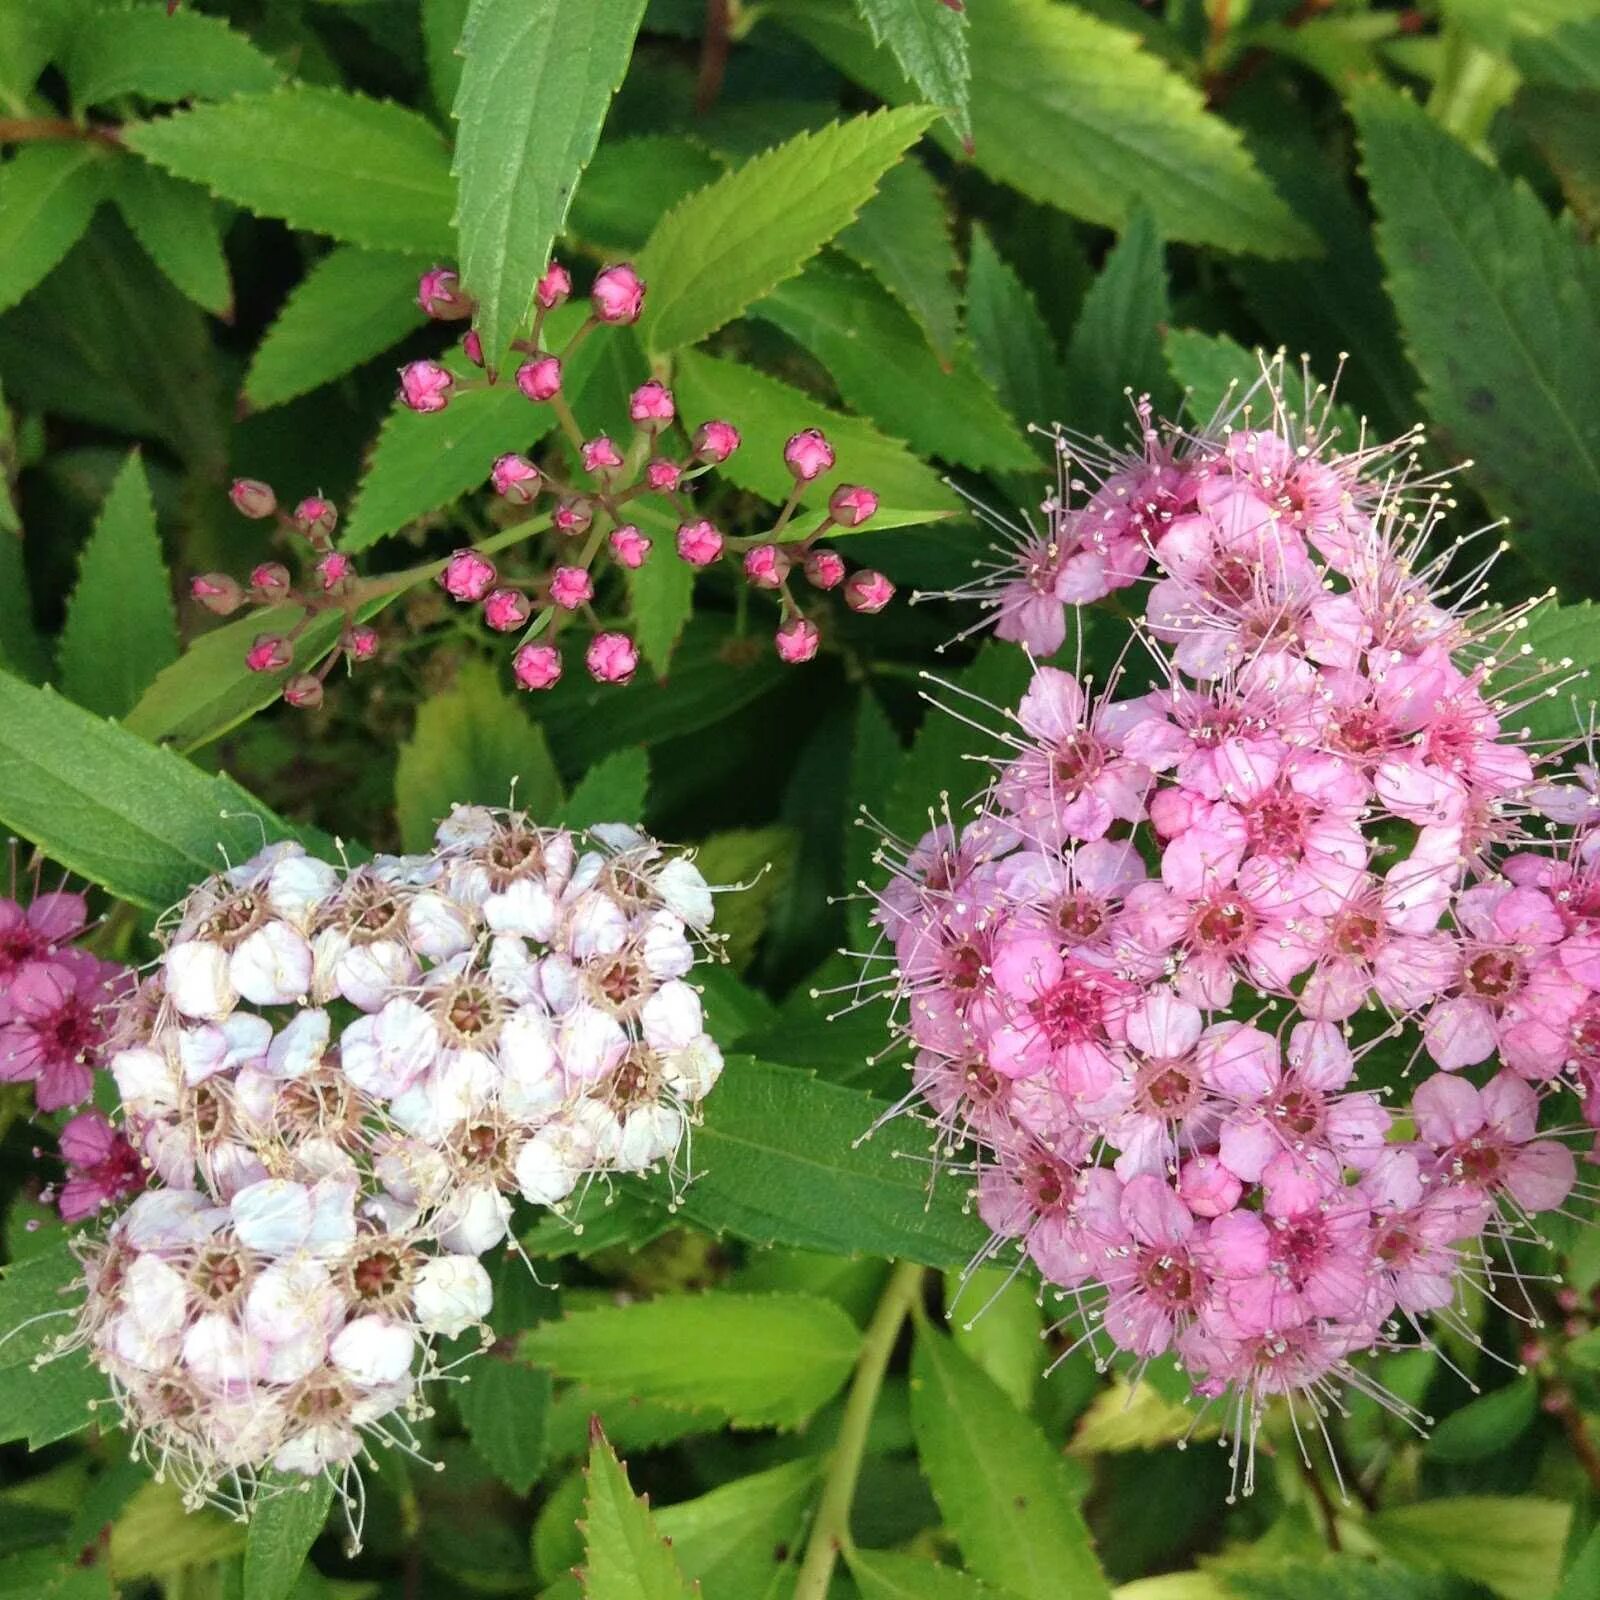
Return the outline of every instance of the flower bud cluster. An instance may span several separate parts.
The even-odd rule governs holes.
[[[1176,1359],[1202,1397],[1226,1395],[1236,1474],[1250,1488],[1254,1433],[1272,1396],[1319,1408],[1348,1383],[1423,1421],[1351,1359],[1430,1336],[1423,1318],[1473,1338],[1454,1308],[1495,1273],[1490,1250],[1538,1239],[1538,1215],[1562,1208],[1577,1183],[1559,1104],[1575,1088],[1600,1124],[1600,834],[1593,785],[1551,779],[1513,720],[1518,704],[1558,690],[1563,670],[1517,664],[1525,612],[1474,607],[1482,569],[1455,585],[1423,551],[1440,513],[1392,450],[1340,455],[1294,424],[1276,393],[1269,426],[1236,416],[1197,438],[1147,439],[1140,457],[1111,463],[1082,507],[1065,491],[1047,507],[1051,529],[984,598],[1004,636],[1049,653],[1065,638],[1064,609],[1147,577],[1139,644],[1163,664],[1146,693],[1041,665],[999,734],[993,778],[969,821],[948,820],[907,851],[878,900],[900,1030],[913,1048],[916,1093],[950,1145],[977,1149],[977,1206],[1001,1245],[1025,1254],[1102,1359]]]

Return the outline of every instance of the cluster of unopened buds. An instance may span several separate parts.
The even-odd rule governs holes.
[[[701,953],[713,950],[711,891],[690,859],[621,824],[577,832],[538,826],[519,813],[460,807],[441,825],[433,851],[337,868],[284,843],[200,885],[165,921],[162,955],[117,1013],[110,1066],[121,1097],[122,1134],[151,1172],[151,1184],[100,1233],[77,1236],[87,1290],[78,1325],[42,1358],[83,1347],[107,1377],[136,1451],[189,1497],[247,1510],[263,1472],[342,1476],[373,1441],[412,1450],[429,1383],[444,1375],[435,1342],[486,1329],[493,1285],[480,1257],[510,1242],[514,1199],[559,1210],[598,1178],[663,1169],[681,1181],[680,1146],[723,1065],[688,977]]]
[[[1418,1427],[1427,1421],[1354,1357],[1435,1342],[1427,1321],[1476,1344],[1473,1301],[1512,1283],[1511,1313],[1537,1323],[1539,1307],[1509,1255],[1580,1187],[1568,1139],[1600,1121],[1600,823],[1593,767],[1563,779],[1515,722],[1521,705],[1558,692],[1572,673],[1525,660],[1526,608],[1498,611],[1480,603],[1483,566],[1452,582],[1453,549],[1431,554],[1445,487],[1419,475],[1407,445],[1340,454],[1293,417],[1271,383],[1268,418],[1239,408],[1197,436],[1145,426],[1141,452],[1096,460],[1063,439],[1061,490],[973,588],[1002,635],[1046,655],[1064,643],[1067,609],[1147,580],[1135,647],[1157,663],[1153,688],[1125,693],[1121,658],[1103,682],[1043,664],[998,732],[992,779],[972,810],[882,854],[893,875],[876,899],[888,979],[864,980],[895,999],[897,1026],[913,1048],[913,1099],[936,1126],[940,1156],[976,1149],[976,1197],[997,1253],[1019,1251],[1066,1305],[1068,1322],[1102,1361],[1176,1359],[1200,1397],[1222,1398],[1236,1481],[1252,1487],[1256,1436],[1269,1399],[1286,1395],[1298,1427],[1321,1431],[1342,1387],[1372,1396]]]

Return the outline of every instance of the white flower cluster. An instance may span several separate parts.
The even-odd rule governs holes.
[[[89,1292],[79,1337],[112,1381],[141,1451],[198,1498],[247,1504],[261,1469],[314,1475],[355,1460],[363,1435],[409,1445],[409,1420],[424,1412],[420,1386],[438,1371],[431,1341],[483,1327],[493,1296],[480,1256],[507,1238],[514,1195],[556,1209],[593,1175],[673,1166],[688,1123],[723,1065],[687,976],[711,937],[712,893],[691,861],[628,827],[601,824],[582,834],[538,826],[518,812],[458,807],[439,829],[434,851],[341,869],[279,844],[197,888],[174,913],[163,957],[120,1016],[112,1062],[128,1134],[158,1179],[86,1254]]]

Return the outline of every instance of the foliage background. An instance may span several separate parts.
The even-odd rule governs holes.
[[[104,891],[106,949],[141,957],[150,915],[216,862],[290,829],[379,849],[418,842],[450,800],[520,798],[549,816],[641,815],[662,836],[700,842],[709,877],[758,882],[724,907],[733,957],[707,1001],[737,1060],[714,1097],[681,1209],[647,1186],[526,1234],[553,1289],[504,1273],[497,1353],[431,1424],[442,1476],[390,1457],[374,1476],[364,1552],[346,1562],[317,1502],[286,1501],[247,1530],[180,1510],[106,1435],[82,1433],[85,1374],[28,1371],[26,1337],[0,1350],[0,1595],[587,1595],[590,1600],[778,1600],[791,1594],[863,1341],[887,1356],[834,1600],[1208,1600],[1220,1596],[1574,1599],[1600,1591],[1596,1247],[1576,1229],[1556,1242],[1574,1294],[1556,1307],[1531,1370],[1515,1370],[1528,1332],[1480,1306],[1493,1363],[1469,1347],[1396,1360],[1389,1379],[1442,1421],[1426,1444],[1363,1402],[1335,1427],[1349,1497],[1283,1438],[1258,1496],[1230,1507],[1222,1452],[1171,1447],[1190,1426],[1170,1370],[1127,1390],[1075,1356],[1057,1368],[1031,1286],[986,1269],[942,1322],[982,1234],[951,1177],[925,1205],[921,1141],[905,1121],[853,1148],[902,1083],[872,1008],[827,1026],[809,992],[850,975],[835,949],[864,937],[862,903],[834,898],[872,869],[858,807],[915,834],[933,796],[973,789],[965,730],[924,712],[919,674],[963,621],[939,606],[834,620],[816,666],[780,669],[757,601],[661,559],[625,598],[652,670],[624,692],[567,680],[533,704],[510,694],[503,653],[419,580],[389,608],[387,654],[309,715],[274,706],[239,664],[241,633],[174,601],[188,574],[268,553],[223,492],[235,472],[344,503],[342,542],[378,571],[404,572],[495,526],[480,482],[494,453],[536,445],[540,413],[505,391],[463,398],[433,420],[393,409],[394,367],[447,344],[411,302],[419,268],[457,261],[484,302],[485,342],[504,345],[553,240],[580,271],[632,254],[652,285],[647,321],[589,364],[574,399],[586,427],[602,426],[652,366],[691,416],[729,414],[749,441],[714,493],[718,520],[748,530],[783,492],[776,447],[793,427],[820,420],[888,510],[851,550],[911,589],[960,582],[984,539],[946,479],[996,505],[1037,503],[1047,456],[1029,422],[1120,432],[1128,387],[1200,415],[1279,345],[1341,382],[1347,429],[1384,437],[1426,420],[1430,462],[1476,461],[1457,483],[1456,531],[1508,516],[1501,597],[1559,585],[1530,636],[1547,653],[1600,659],[1595,509],[1600,502],[1600,7],[1591,0],[1444,0],[1409,8],[1353,0],[971,0],[964,15],[930,0],[474,0],[375,0],[260,0],[182,5],[10,0],[0,8],[0,453],[0,820]],[[48,1304],[60,1230],[40,1217],[35,1136],[5,1111],[6,1323]],[[983,693],[1012,694],[1021,660],[958,648],[943,659]],[[625,1480],[587,1437],[592,1412],[629,1462]]]

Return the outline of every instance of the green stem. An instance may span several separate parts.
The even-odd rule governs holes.
[[[887,1367],[901,1327],[920,1294],[924,1270],[918,1263],[902,1262],[894,1269],[868,1327],[794,1593],[794,1600],[825,1600],[839,1552],[849,1544],[850,1511],[865,1452],[866,1440]]]

